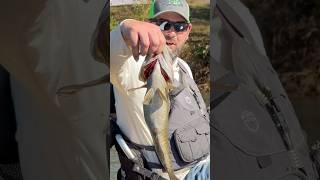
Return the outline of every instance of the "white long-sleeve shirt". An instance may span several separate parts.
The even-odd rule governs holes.
[[[138,89],[133,91],[128,91],[129,89],[143,86],[145,83],[139,80],[139,74],[141,66],[145,58],[144,56],[140,56],[138,61],[134,60],[131,50],[127,46],[123,39],[119,25],[111,32],[110,37],[110,80],[114,87],[115,103],[117,114],[117,123],[124,134],[132,141],[139,144],[148,145],[153,145],[152,137],[144,118],[143,105],[143,100],[146,92],[145,88]],[[176,58],[173,65],[174,71],[174,83],[179,81],[179,70],[177,63],[179,62],[183,64],[192,78],[192,72],[186,62],[179,58]],[[186,168],[176,172],[177,177],[183,178],[190,168]]]

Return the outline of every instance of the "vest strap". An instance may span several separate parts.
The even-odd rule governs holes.
[[[148,178],[152,180],[167,180],[161,176],[160,175],[145,168],[140,166],[139,164],[134,164],[133,168],[131,169],[135,172]]]

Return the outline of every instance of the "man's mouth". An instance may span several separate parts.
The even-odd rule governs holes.
[[[165,43],[169,46],[176,45],[175,43],[171,42],[167,42]]]

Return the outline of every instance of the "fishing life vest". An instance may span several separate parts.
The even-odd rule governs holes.
[[[171,157],[174,170],[178,170],[186,167],[191,166],[207,157],[210,153],[210,134],[209,115],[205,104],[201,94],[195,82],[189,75],[183,64],[178,63],[180,70],[181,86],[170,93],[170,102],[171,104],[169,116],[169,137],[171,152],[172,152]],[[163,168],[156,153],[154,146],[146,146],[130,142],[127,137],[127,143],[132,150],[137,154],[141,155],[144,162],[144,167],[146,167],[154,172],[162,172]],[[121,166],[125,166],[124,163],[128,162],[120,155]],[[119,153],[119,148],[116,149]]]
[[[214,82],[213,101],[211,103],[212,120],[211,118],[212,127],[211,131],[212,145],[211,150],[213,158],[211,164],[214,169],[212,175],[213,179],[229,180],[240,179],[254,180],[258,179],[265,180],[316,180],[318,177],[313,164],[310,158],[310,153],[302,130],[293,110],[286,94],[277,94],[269,89],[271,87],[260,87],[256,89],[252,88],[245,84],[233,73],[227,72],[219,79]],[[218,69],[217,64],[214,69]]]
[[[248,10],[237,1],[227,0],[217,0],[215,10],[217,16],[213,23],[220,21],[221,31],[212,35],[212,39],[220,39],[221,47],[215,46],[212,52],[212,56],[219,54],[219,57],[212,57],[211,62],[214,70],[211,74],[214,80],[211,95],[211,122],[212,126],[211,131],[212,144],[211,149],[212,157],[211,166],[214,170],[211,178],[219,180],[232,180],[236,179],[251,180],[318,180],[318,175],[310,156],[310,151],[303,131],[288,97],[281,83],[266,54],[257,28],[252,16],[250,21],[242,16],[249,16]],[[218,25],[213,28],[218,29]],[[215,35],[224,35],[219,37]]]

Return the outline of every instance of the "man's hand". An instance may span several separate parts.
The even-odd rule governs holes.
[[[121,26],[121,32],[125,42],[131,48],[134,59],[137,60],[139,59],[139,55],[143,56],[148,54],[152,54],[156,55],[162,52],[162,50],[166,42],[165,38],[161,31],[159,27],[151,23],[134,20],[130,19],[123,22]]]

